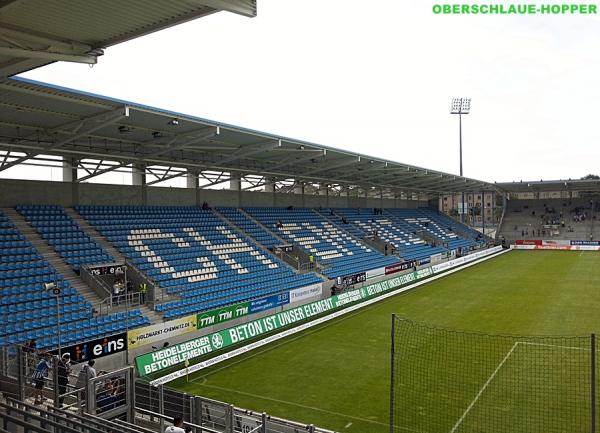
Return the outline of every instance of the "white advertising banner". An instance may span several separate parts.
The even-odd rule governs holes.
[[[291,290],[289,293],[289,303],[292,303],[319,296],[322,294],[322,283],[319,283],[304,287],[297,289]]]
[[[367,271],[366,270],[366,275],[367,279],[372,278],[386,274],[385,273],[385,267],[380,268],[375,269]]]

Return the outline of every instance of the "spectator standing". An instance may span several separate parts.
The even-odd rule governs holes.
[[[42,358],[37,365],[35,370],[33,374],[34,385],[37,392],[35,400],[35,404],[42,404],[43,398],[43,390],[46,378],[49,370],[52,366],[50,362],[51,356],[49,353],[45,353]]]
[[[119,305],[120,288],[120,284],[118,281],[114,283],[113,288],[113,303],[117,305]]]
[[[178,416],[175,416],[173,420],[173,425],[168,427],[165,429],[165,433],[186,433],[186,432],[183,427],[183,421],[182,417]]]
[[[59,400],[58,398],[59,406],[62,408],[64,400],[64,394],[66,393],[69,380],[69,376],[71,372],[70,357],[70,353],[64,353],[58,363],[58,384]]]
[[[146,295],[148,288],[147,283],[143,282],[142,281],[139,285],[138,290],[140,298],[140,304],[145,304],[146,300]]]
[[[81,369],[78,375],[76,386],[77,389],[81,389],[85,387],[87,382],[91,379],[97,377],[97,373],[94,367],[95,361],[92,359]],[[81,392],[82,396],[82,401],[85,401],[85,390]]]

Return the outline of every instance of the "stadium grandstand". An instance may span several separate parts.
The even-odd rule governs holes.
[[[0,432],[163,432],[171,423],[198,433],[268,432],[272,433],[354,431],[459,431],[455,429],[427,430],[394,417],[394,389],[388,406],[364,390],[377,407],[373,416],[367,404],[339,404],[327,392],[358,398],[345,379],[303,394],[318,401],[291,402],[258,387],[283,380],[307,387],[313,380],[308,370],[322,368],[332,374],[347,367],[389,369],[389,329],[378,335],[381,319],[347,314],[358,310],[371,314],[402,292],[435,280],[450,281],[454,272],[488,260],[499,264],[509,245],[550,249],[548,238],[563,246],[594,246],[600,237],[596,214],[599,210],[599,181],[491,183],[117,99],[22,78],[15,75],[57,61],[99,63],[105,48],[213,13],[226,12],[255,17],[258,5],[252,0],[137,1],[119,2],[17,0],[0,2],[0,392]],[[323,342],[331,347],[326,356],[310,354],[319,344],[284,354],[286,358],[306,354],[283,375],[276,372],[279,361],[264,362],[250,375],[238,379],[240,369],[232,368],[222,380],[218,374],[229,365],[278,353],[278,346],[304,340],[300,337],[330,332],[343,321],[349,330]],[[25,168],[59,168],[60,181],[11,179],[11,171]],[[384,357],[362,363],[359,356],[379,356],[379,349],[355,351],[340,335],[387,345]],[[444,199],[464,194],[480,197],[461,215],[443,207]],[[438,298],[449,315],[453,302],[451,289]],[[124,186],[105,181],[116,172],[131,180]],[[252,387],[246,390],[229,388],[234,380]],[[185,179],[185,188],[171,187],[173,179]],[[491,379],[521,342],[516,342]],[[356,370],[346,370],[359,383]],[[373,326],[358,327],[356,319]],[[256,350],[284,338],[284,342]],[[433,357],[421,361],[423,369]],[[214,374],[216,386],[207,381]]]

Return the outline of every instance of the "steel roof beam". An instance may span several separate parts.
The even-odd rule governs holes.
[[[148,154],[143,156],[142,159],[148,157],[150,158],[163,155],[172,151],[177,150],[200,143],[206,140],[216,136],[219,134],[219,128],[209,128],[209,131],[206,131],[206,129],[200,130],[198,135],[192,135],[192,133],[185,134],[182,138],[187,138],[188,140],[177,144],[177,140],[181,139],[183,136],[175,136],[172,140],[167,143],[165,147],[159,150],[151,152]],[[145,142],[148,144],[153,144],[155,143],[149,142]]]
[[[301,152],[311,152],[314,154],[309,154],[298,157],[287,158],[283,160],[268,167],[271,170],[279,168],[297,164],[317,158],[326,156],[326,151],[323,149],[316,150],[313,149],[309,150],[304,150]],[[316,151],[320,153],[320,155],[315,155]]]
[[[234,152],[231,156],[222,160],[218,161],[219,164],[225,164],[233,162],[241,159],[245,159],[256,154],[269,150],[281,148],[282,144],[280,139],[274,142],[270,140],[266,142],[261,142],[250,145],[240,147],[238,151]]]
[[[39,59],[53,61],[65,61],[77,63],[90,64],[92,65],[97,63],[97,57],[102,54],[98,53],[84,54],[71,54],[66,52],[34,50],[0,46],[0,55],[29,59]]]
[[[357,157],[353,157],[349,160],[342,161],[327,167],[322,167],[312,170],[305,172],[304,175],[310,175],[323,172],[324,171],[329,171],[345,167],[356,164],[361,162],[361,157],[359,156]],[[335,161],[330,162],[336,162]]]
[[[249,17],[256,17],[256,1],[238,0],[193,0],[190,2],[215,9],[234,13]]]
[[[188,174],[188,172],[187,171],[179,172],[173,173],[175,174],[167,175],[169,171],[167,171],[164,176],[153,181],[145,183],[148,187],[149,186],[163,182],[169,180],[183,176]]]
[[[72,122],[67,125],[77,124],[73,135],[69,137],[47,145],[39,152],[22,157],[7,164],[0,168],[0,172],[45,152],[58,148],[68,143],[97,130],[111,123],[113,123],[124,116],[129,116],[128,106],[108,113],[102,113],[101,115],[93,116],[78,122]],[[99,122],[85,127],[88,122],[92,123]]]
[[[0,28],[0,39],[4,40],[12,45],[22,48],[29,47],[33,44],[40,46],[49,47],[59,50],[66,53],[75,54],[82,54],[92,51],[95,47],[73,40],[62,40],[50,35],[39,32],[29,29],[3,22]]]

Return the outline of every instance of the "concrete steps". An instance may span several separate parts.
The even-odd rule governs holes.
[[[237,224],[233,221],[229,219],[224,215],[216,209],[212,209],[213,213],[224,222],[238,231],[242,236],[246,236],[254,240],[257,246],[270,255],[273,255],[273,252],[248,233],[247,233]],[[282,242],[282,244],[286,244],[286,242],[270,231],[264,226],[257,221],[253,219],[250,215],[246,213],[240,208],[238,209],[248,218],[264,229],[269,233]],[[285,265],[297,275],[301,275],[303,273],[289,264],[284,260],[280,259],[283,264]]]
[[[256,224],[263,229],[272,236],[280,241],[282,245],[285,245],[290,243],[279,236],[279,235],[257,220],[250,214],[243,209],[242,208],[238,208],[239,211],[247,218],[251,221]]]
[[[73,287],[89,302],[96,308],[102,300],[75,272],[70,265],[65,262],[55,251],[15,209],[11,208],[3,208],[2,210],[15,226],[31,243],[38,251],[70,284]]]
[[[65,208],[65,212],[76,222],[85,233],[96,241],[119,263],[125,263],[126,257],[120,252],[99,232],[84,218],[73,208]],[[153,323],[157,323],[162,321],[165,319],[160,314],[144,305],[132,307],[133,308],[139,308],[143,314],[147,316],[151,321]],[[109,311],[114,313],[124,311],[125,307],[114,307]]]
[[[82,217],[75,209],[71,208],[64,208],[66,213],[74,220],[87,235],[94,239],[118,262],[125,262],[125,256],[116,249],[112,245],[108,240]]]

